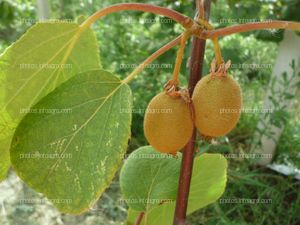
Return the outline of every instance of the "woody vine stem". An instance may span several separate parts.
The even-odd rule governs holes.
[[[185,30],[182,34],[162,47],[151,55],[121,82],[127,83],[137,76],[144,68],[161,55],[173,47],[180,43],[173,73],[173,77],[169,82],[176,87],[179,83],[178,77],[186,43],[193,36],[192,52],[190,64],[189,93],[191,95],[198,80],[201,78],[206,39],[211,39],[214,49],[217,65],[221,65],[223,60],[218,42],[219,37],[241,32],[245,32],[262,29],[283,29],[300,31],[300,23],[294,22],[278,21],[250,23],[231,26],[219,29],[215,29],[209,24],[208,19],[211,4],[211,0],[194,0],[197,7],[197,17],[193,19],[176,11],[170,9],[149,4],[137,3],[122,3],[110,6],[99,11],[90,16],[86,21],[81,24],[79,29],[70,45],[74,45],[82,32],[88,28],[99,19],[111,13],[127,10],[149,12],[170,18],[182,25]],[[174,221],[173,225],[184,225],[185,221],[192,169],[194,152],[194,144],[196,134],[194,130],[193,136],[184,149],[183,154],[180,179]],[[136,225],[140,225],[146,212],[142,212],[137,218]]]
[[[196,3],[199,9],[199,17],[196,21],[176,11],[170,9],[149,4],[139,3],[121,3],[107,7],[93,14],[80,26],[79,35],[86,29],[99,19],[112,13],[127,10],[149,12],[170,18],[182,25],[191,36],[195,36],[201,39],[210,39],[213,41],[216,58],[219,65],[222,61],[220,51],[218,44],[217,37],[224,36],[236,33],[244,32],[262,29],[283,29],[300,31],[300,23],[295,22],[279,21],[263,22],[242,24],[214,30],[210,24],[203,18],[203,3],[199,0],[200,3]],[[174,46],[180,43],[180,39],[176,38],[155,52],[136,68],[128,77],[123,80],[124,84],[130,81],[149,64],[162,54]]]
[[[193,168],[195,148],[196,133],[196,129],[194,128],[192,136],[188,143],[184,148],[181,165],[180,175],[174,217],[173,221],[173,225],[186,225],[186,217],[188,205],[188,200],[190,189],[191,180]],[[192,50],[189,67],[190,69],[189,82],[188,87],[190,96],[191,96],[198,81],[201,79],[203,67],[206,40],[193,37]],[[209,16],[211,0],[202,1],[200,0],[195,0],[196,5],[198,13],[197,12],[196,20],[201,21],[207,21]],[[220,51],[216,52],[219,56],[216,56],[216,58],[221,57]],[[218,49],[218,43],[213,43],[216,51],[216,44]]]

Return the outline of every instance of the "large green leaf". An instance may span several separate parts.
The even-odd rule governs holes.
[[[181,155],[175,158],[171,155],[159,153],[150,146],[144,146],[133,152],[126,161],[120,173],[120,183],[121,189],[125,202],[133,209],[141,211],[148,211],[162,203],[167,201],[168,202],[173,201],[176,199],[178,184],[178,178],[180,170]]]
[[[195,211],[206,206],[207,205],[214,202],[219,198],[220,198],[224,191],[225,190],[227,177],[226,175],[227,167],[227,160],[219,154],[209,154],[205,153],[195,158],[189,198],[188,210],[187,214],[190,214]],[[175,209],[175,203],[167,203],[152,209],[148,214],[146,218],[148,222],[147,225],[171,225],[173,222],[174,213]],[[130,208],[126,225],[133,225],[136,217],[138,216],[139,212]]]
[[[0,181],[1,181],[6,178],[6,175],[10,166],[10,162],[9,151],[3,151],[2,153],[1,151],[0,168]],[[0,142],[5,146],[9,146],[10,144],[11,139],[9,138],[8,139],[4,139]]]
[[[209,204],[214,202],[221,197],[226,188],[227,176],[227,160],[220,154],[210,154],[206,153],[201,155],[195,159],[195,165],[193,169],[193,173],[191,186],[190,193],[188,209],[188,214],[189,214],[199,209],[204,207]]]
[[[9,47],[6,50],[0,57],[0,155],[7,155],[9,150],[11,139],[17,125],[29,109],[33,105],[43,97],[63,82],[78,73],[93,69],[97,69],[101,68],[97,43],[94,33],[89,29],[82,32],[78,24],[72,23],[45,23],[47,22],[34,25],[17,41]],[[5,165],[5,168],[1,166],[0,179],[4,176],[9,164],[8,158],[0,157],[0,164]]]
[[[125,154],[130,133],[132,100],[131,91],[127,84],[123,83],[115,76],[102,70],[95,70],[75,76],[60,86],[35,105],[32,109],[33,113],[27,114],[18,126],[13,139],[11,149],[11,159],[13,167],[19,176],[31,187],[37,191],[45,194],[61,212],[72,213],[80,213],[88,209],[99,197],[112,180],[121,163],[123,155]]]

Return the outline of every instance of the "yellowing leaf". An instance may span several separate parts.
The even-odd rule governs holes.
[[[16,127],[20,121],[33,105],[59,85],[78,73],[93,69],[97,69],[101,68],[97,43],[95,36],[91,30],[81,31],[79,25],[74,23],[38,23],[32,27],[17,41],[10,46],[6,50],[0,57],[0,155],[8,155],[11,139]],[[6,165],[1,167],[0,180],[4,178],[7,170],[10,164],[8,158],[0,157],[0,165]]]
[[[130,133],[132,98],[130,89],[127,84],[123,83],[115,76],[103,70],[95,70],[75,76],[60,86],[32,107],[33,113],[27,114],[18,126],[13,139],[11,150],[11,159],[13,167],[21,179],[36,191],[41,192],[62,212],[76,214],[80,213],[89,209],[99,197],[112,180],[122,161],[123,154],[125,154]]]

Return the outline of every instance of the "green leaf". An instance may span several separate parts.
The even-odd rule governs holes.
[[[219,198],[220,198],[224,191],[225,190],[227,177],[226,175],[227,167],[227,160],[220,154],[211,154],[205,153],[201,155],[196,157],[194,164],[189,199],[188,210],[187,214],[190,214],[197,210],[206,206],[214,202]],[[147,218],[147,225],[169,225],[173,224],[173,220],[175,208],[175,203],[166,203],[162,205],[151,210],[145,218]],[[132,225],[139,213],[139,212],[130,208],[127,220],[126,225]]]
[[[97,41],[94,34],[90,29],[82,31],[77,23],[46,23],[39,23],[33,26],[17,41],[9,47],[6,50],[0,57],[0,151],[0,155],[7,155],[9,150],[11,139],[16,127],[29,109],[43,97],[53,90],[59,85],[73,76],[78,73],[93,69],[101,69]],[[0,156],[0,164],[7,164],[6,159]],[[0,176],[0,181],[3,174],[1,169]]]
[[[174,201],[176,199],[178,184],[178,176],[179,178],[181,156],[174,157],[174,156],[157,152],[150,146],[144,146],[133,152],[126,161],[120,173],[120,183],[121,189],[125,202],[133,209],[140,211],[148,211],[164,202]]]
[[[0,181],[4,180],[6,177],[8,170],[10,166],[10,162],[9,151],[4,151],[1,153],[0,166]],[[7,140],[2,140],[1,143],[5,146],[9,146],[11,140],[9,139],[5,139]]]
[[[137,217],[138,217],[138,216],[140,212],[138,211],[132,210],[134,209],[129,208],[127,212],[127,217],[126,221],[124,225],[134,225]]]
[[[26,115],[17,128],[12,142],[11,153],[11,159],[13,167],[22,180],[35,190],[44,194],[61,212],[78,214],[88,209],[99,197],[112,180],[121,163],[124,154],[125,154],[130,133],[132,100],[131,91],[127,84],[123,83],[116,77],[108,72],[101,70],[95,70],[75,76],[60,86],[35,105],[32,109],[32,113]]]
[[[189,198],[188,213],[189,214],[214,202],[221,197],[226,188],[227,174],[227,160],[220,154],[210,154],[206,153],[201,155],[195,159],[195,164],[193,169],[193,173],[190,194]]]

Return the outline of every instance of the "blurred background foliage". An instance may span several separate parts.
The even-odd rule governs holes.
[[[281,224],[288,224],[293,225],[300,224],[300,183],[291,177],[285,177],[267,169],[257,168],[253,165],[250,159],[229,159],[230,164],[228,186],[223,198],[273,199],[271,204],[223,204],[217,202],[202,210],[193,214],[189,219],[191,224],[257,224]],[[180,26],[166,18],[148,13],[132,12],[123,12],[116,14],[110,15],[95,23],[93,27],[99,41],[101,56],[104,68],[125,77],[141,62],[148,56],[163,45],[180,34],[183,30]],[[220,39],[223,56],[225,60],[231,59],[234,67],[229,71],[242,86],[245,108],[262,108],[264,99],[278,50],[278,44],[283,38],[283,32],[276,30],[265,30],[255,32],[231,35]],[[216,28],[241,23],[279,19],[300,21],[300,0],[215,0],[211,12],[211,22]],[[162,91],[163,86],[172,74],[176,53],[176,47],[158,58],[149,68],[143,71],[130,85],[134,93],[134,105],[132,135],[129,152],[140,146],[147,144],[143,134],[143,115],[148,102],[153,96]],[[0,0],[0,53],[37,21],[36,2],[23,0]],[[260,113],[244,113],[237,127],[229,136],[217,139],[215,144],[203,142],[199,143],[201,152],[245,153],[249,152],[256,125],[260,118]],[[292,109],[288,112],[289,116],[283,134],[277,147],[277,159],[283,161],[287,155],[292,155],[295,160],[296,166],[300,167],[299,153],[300,147],[300,121],[299,92],[296,96],[292,96]],[[81,15],[86,17],[105,6],[128,1],[116,0],[50,0],[51,19],[70,19],[74,20]],[[97,224],[119,224],[126,218],[126,206],[118,203],[121,198],[118,187],[118,176],[115,181],[97,204],[102,213],[93,213],[95,217],[103,217]],[[190,1],[184,0],[137,1],[137,2],[150,3],[174,9],[190,16],[194,15],[195,11]],[[188,76],[188,57],[191,50],[189,41],[186,51],[181,73],[182,84],[186,85],[186,80]],[[211,42],[207,41],[204,72],[207,73],[210,63],[214,56]],[[15,212],[26,218],[34,212],[18,207]],[[265,68],[255,68],[244,65],[266,65]],[[73,221],[71,216],[65,216],[62,220]],[[12,215],[10,224],[18,224]],[[88,212],[80,217],[88,217],[92,213]],[[86,224],[79,219],[76,224]],[[37,223],[33,220],[29,220],[31,225]]]

